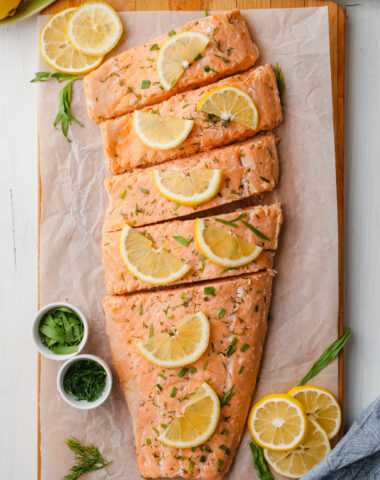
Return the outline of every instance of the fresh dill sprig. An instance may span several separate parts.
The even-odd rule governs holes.
[[[34,79],[31,80],[31,83],[47,81],[54,78],[60,83],[66,80],[68,80],[66,84],[59,93],[59,107],[57,115],[54,122],[54,127],[56,127],[60,121],[62,132],[68,142],[72,141],[67,137],[68,132],[68,128],[71,123],[76,123],[83,127],[83,124],[71,114],[72,84],[75,80],[80,80],[84,77],[64,73],[56,72],[52,73],[48,72],[37,72]]]
[[[77,480],[82,475],[86,473],[104,468],[112,462],[104,459],[97,448],[92,444],[83,446],[75,437],[67,438],[65,442],[75,455],[76,464],[71,467],[69,473],[65,476],[63,480]]]

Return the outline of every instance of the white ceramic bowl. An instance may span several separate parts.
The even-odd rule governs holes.
[[[32,328],[32,337],[35,344],[40,353],[45,357],[51,359],[60,361],[64,361],[75,356],[82,351],[87,341],[88,335],[88,324],[82,312],[75,306],[71,304],[63,302],[55,302],[47,305],[41,308],[36,315],[33,321]],[[74,311],[78,315],[81,320],[83,324],[84,331],[82,340],[78,346],[77,352],[65,355],[61,355],[53,353],[48,347],[43,344],[40,335],[39,330],[39,326],[41,321],[45,314],[54,309],[61,306],[68,308]]]
[[[112,379],[112,374],[107,364],[98,356],[87,354],[83,354],[67,360],[61,367],[57,376],[57,388],[62,398],[72,407],[83,410],[89,410],[98,407],[106,401],[111,392],[113,380]],[[66,393],[63,387],[63,381],[68,368],[76,362],[82,360],[93,360],[102,366],[106,372],[106,384],[102,394],[98,399],[93,402],[88,402],[84,400],[79,401],[70,395]]]

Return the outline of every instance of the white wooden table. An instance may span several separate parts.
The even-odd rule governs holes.
[[[36,87],[29,82],[36,70],[38,51],[37,24],[35,17],[24,22],[10,26],[0,27],[0,53],[1,57],[0,88],[0,210],[1,227],[0,250],[0,478],[5,480],[31,480],[36,478],[37,400],[37,356],[30,338],[30,324],[37,305],[37,221],[38,215],[37,176]],[[380,234],[380,122],[379,118],[380,96],[380,30],[380,2],[376,0],[340,1],[347,11],[345,167],[345,324],[354,331],[345,352],[345,424],[347,428],[361,410],[380,393],[380,280],[379,276],[380,254],[379,242]]]

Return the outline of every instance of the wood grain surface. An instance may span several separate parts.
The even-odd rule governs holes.
[[[206,9],[209,11],[239,9],[313,7],[328,6],[330,34],[330,48],[334,128],[336,164],[337,204],[338,210],[339,262],[339,302],[338,329],[340,336],[344,331],[343,312],[343,279],[344,275],[343,268],[343,224],[344,166],[344,90],[345,68],[344,57],[345,47],[345,15],[343,9],[333,1],[323,0],[108,0],[106,1],[118,11],[129,11],[184,10],[193,11]],[[40,14],[54,14],[66,8],[80,5],[84,0],[59,0],[43,10]],[[343,410],[343,352],[339,357],[339,401]],[[40,457],[38,463],[38,470],[40,479]],[[343,423],[339,436],[343,436]],[[40,442],[38,438],[38,453]]]

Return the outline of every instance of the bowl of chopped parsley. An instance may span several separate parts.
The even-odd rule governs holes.
[[[78,354],[85,346],[88,336],[88,324],[82,312],[76,306],[63,302],[60,302],[47,305],[40,309],[33,322],[32,329],[32,334],[35,345],[43,356],[56,360],[66,360]]]
[[[98,356],[86,354],[82,354],[67,360],[59,370],[57,378],[57,387],[60,394],[65,402],[74,407],[79,409],[86,410],[95,408],[101,405],[108,397],[112,388],[112,374],[107,364]]]

